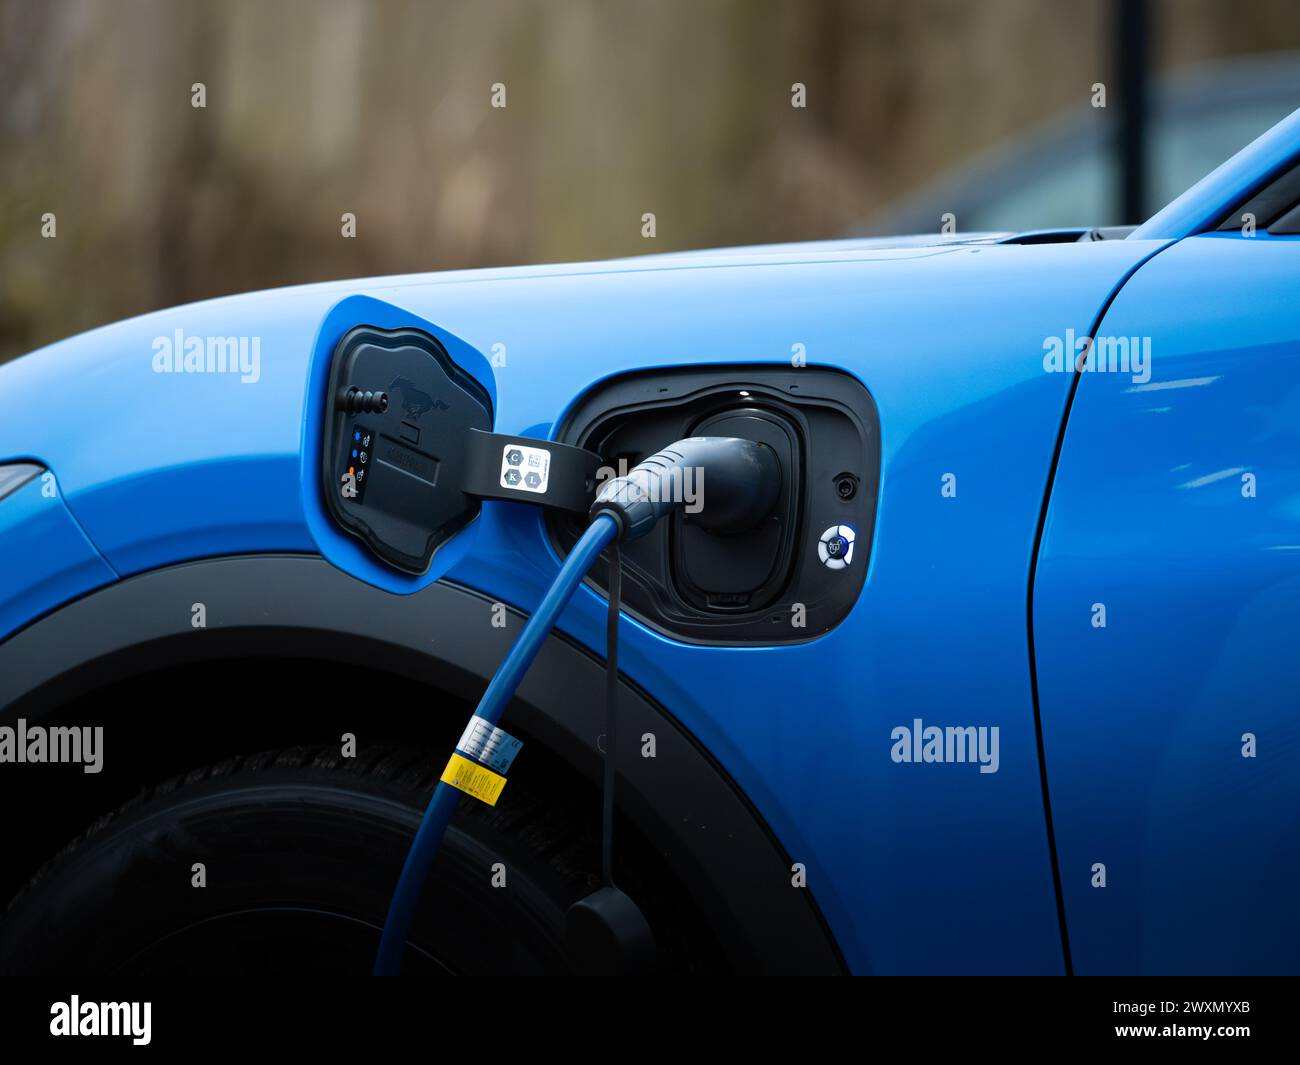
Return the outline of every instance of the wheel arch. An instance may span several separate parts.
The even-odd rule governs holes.
[[[442,580],[410,596],[394,596],[351,578],[314,555],[260,555],[210,559],[166,567],[106,586],[50,613],[0,644],[0,722],[99,724],[60,718],[65,708],[152,673],[207,667],[253,658],[360,672],[364,705],[347,710],[360,727],[409,742],[441,742],[445,732],[459,729],[526,617],[472,590]],[[737,968],[766,972],[835,972],[844,970],[843,960],[808,890],[791,888],[789,856],[731,779],[665,710],[624,677],[619,711],[625,735],[655,734],[656,757],[622,760],[619,810],[669,864]],[[597,784],[603,762],[596,743],[603,730],[604,662],[564,636],[549,638],[508,711],[506,725],[543,747],[575,774]],[[339,709],[294,705],[292,713],[272,715],[209,705],[200,692],[176,691],[176,722],[185,752],[196,745],[222,751],[235,741],[248,751],[284,740],[283,731],[306,719],[323,728],[339,720]],[[0,817],[24,807],[33,788],[54,784],[66,806],[89,822],[102,807],[81,808],[99,783],[75,766],[26,766],[0,776]],[[438,694],[453,707],[434,721],[422,717],[421,692]],[[167,750],[134,749],[126,761],[166,761]],[[104,765],[114,759],[112,734],[106,730]],[[123,707],[111,707],[103,720],[122,721]],[[203,604],[204,626],[193,625],[196,605]],[[64,840],[44,838],[45,857]],[[238,727],[237,739],[218,736],[223,727]],[[402,679],[396,691],[387,691],[386,676]],[[275,697],[294,699],[292,688]]]

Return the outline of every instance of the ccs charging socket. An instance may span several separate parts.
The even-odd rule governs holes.
[[[736,437],[766,444],[776,458],[782,483],[772,512],[752,529],[720,535],[692,521],[691,504],[643,538],[624,546],[624,609],[655,630],[683,641],[707,644],[766,645],[803,642],[827,632],[846,616],[862,590],[871,546],[880,468],[879,422],[873,400],[859,380],[839,371],[815,367],[788,369],[747,365],[682,368],[631,374],[602,382],[575,403],[556,435],[559,440],[600,452],[613,473],[637,464],[669,441],[686,437]],[[547,522],[556,548],[567,552],[582,532],[581,522],[556,514]],[[853,549],[823,560],[822,535],[829,528],[850,530]],[[596,564],[589,579],[604,595],[607,578],[603,563]]]

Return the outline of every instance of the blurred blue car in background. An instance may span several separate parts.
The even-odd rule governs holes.
[[[1135,223],[1140,219],[1125,217],[1117,196],[1120,147],[1111,109],[1084,104],[932,181],[884,211],[862,228],[862,235],[939,232],[945,215],[951,212],[960,231],[1017,231],[1056,227],[1107,227]],[[1284,52],[1204,63],[1155,78],[1151,86],[1148,147],[1150,196],[1157,205],[1170,201],[1270,126],[1289,115],[1300,99],[1300,57]]]

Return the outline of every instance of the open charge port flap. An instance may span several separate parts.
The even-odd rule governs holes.
[[[436,338],[416,329],[386,330],[363,325],[348,332],[335,348],[330,373],[322,457],[322,481],[327,507],[337,522],[390,564],[409,573],[425,573],[437,549],[478,514],[481,501],[461,491],[470,429],[491,430],[492,405],[485,388],[456,365]],[[354,391],[387,396],[386,408],[352,411],[342,399]]]

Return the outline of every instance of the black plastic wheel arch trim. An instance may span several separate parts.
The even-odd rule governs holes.
[[[487,623],[494,601],[475,591],[440,580],[413,595],[396,597],[350,577],[314,555],[263,555],[211,559],[185,563],[137,575],[88,594],[33,623],[0,644],[0,724],[22,716],[35,725],[65,702],[108,684],[165,666],[248,656],[313,658],[341,665],[364,654],[368,662],[428,684],[432,675],[451,694],[476,699],[526,618],[509,607],[504,629]],[[716,933],[730,961],[738,970],[772,974],[832,974],[847,971],[841,955],[810,891],[789,888],[791,860],[764,821],[720,766],[668,713],[635,685],[624,679],[619,712],[629,734],[656,733],[657,758],[627,760],[620,787],[620,808],[667,859]],[[509,717],[595,784],[603,764],[595,743],[603,728],[603,660],[561,635],[548,640],[520,687]],[[207,629],[190,629],[188,612],[175,605],[198,601],[207,605]],[[0,802],[19,802],[9,782],[0,779]]]

